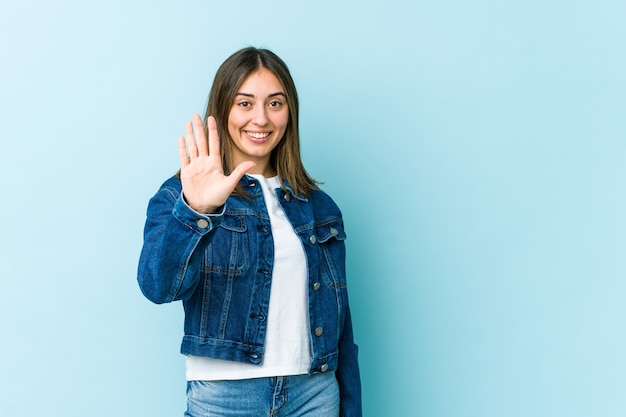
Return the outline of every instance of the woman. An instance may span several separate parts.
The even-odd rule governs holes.
[[[286,64],[268,49],[245,48],[230,56],[216,72],[204,121],[197,114],[186,126],[186,135],[179,138],[180,173],[166,181],[149,203],[138,272],[138,281],[144,295],[156,304],[182,300],[185,313],[184,335],[180,352],[187,356],[187,416],[361,416],[360,379],[346,289],[344,231],[341,212],[329,196],[320,190],[303,167],[299,148],[297,92]]]

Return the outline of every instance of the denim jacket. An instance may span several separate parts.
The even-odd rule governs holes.
[[[173,177],[166,181],[149,203],[144,233],[144,241],[138,268],[138,281],[143,294],[155,304],[182,300],[185,313],[184,332],[180,353],[257,364],[261,364],[263,357],[273,265],[273,241],[270,222],[260,184],[252,177],[245,175],[240,183],[248,198],[235,195],[229,197],[221,213],[217,215],[202,215],[189,208],[182,197],[180,179]],[[308,280],[308,302],[312,358],[309,373],[335,371],[339,385],[341,417],[358,417],[362,416],[360,378],[347,294],[345,267],[345,234],[340,210],[328,195],[320,190],[311,191],[306,198],[297,194],[285,183],[283,189],[276,189],[278,200],[303,246],[307,260]]]

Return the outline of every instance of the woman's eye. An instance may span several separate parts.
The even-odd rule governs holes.
[[[269,103],[269,106],[272,107],[276,108],[281,106],[283,104],[279,101],[273,101]]]
[[[240,102],[239,105],[240,107],[247,108],[251,106],[251,103],[246,101],[242,102]]]

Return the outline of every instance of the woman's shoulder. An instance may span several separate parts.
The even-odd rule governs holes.
[[[160,187],[160,190],[168,188],[170,189],[174,189],[180,191],[182,188],[182,184],[180,178],[178,174],[176,174],[165,180]]]
[[[314,190],[310,191],[307,198],[312,205],[317,209],[321,209],[328,213],[332,214],[340,218],[343,216],[339,207],[333,198],[326,192],[317,186]]]
[[[174,200],[178,198],[181,192],[182,188],[182,184],[179,176],[176,174],[169,178],[164,181],[159,188],[155,196],[164,195],[169,195]]]

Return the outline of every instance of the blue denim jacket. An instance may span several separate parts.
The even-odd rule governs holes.
[[[199,214],[189,208],[182,198],[180,179],[173,177],[166,181],[149,203],[144,233],[144,242],[138,267],[138,281],[143,294],[154,303],[165,303],[182,299],[185,313],[184,335],[181,348],[182,354],[260,364],[263,358],[273,264],[273,243],[270,222],[260,185],[253,177],[246,175],[239,181],[249,198],[230,196],[221,214],[210,216]],[[328,195],[320,190],[311,191],[307,198],[297,195],[286,183],[283,189],[276,190],[278,200],[301,242],[307,259],[311,350],[310,373],[335,371],[339,384],[342,417],[361,417],[361,385],[347,294],[345,267],[345,234],[340,210]]]

